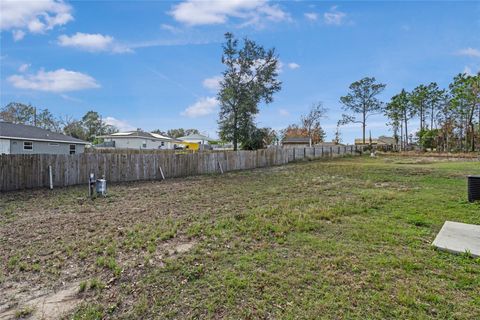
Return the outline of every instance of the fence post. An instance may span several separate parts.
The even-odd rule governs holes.
[[[53,190],[53,180],[52,171],[52,167],[53,166],[49,165],[49,185],[51,190]]]
[[[163,180],[165,180],[165,177],[161,166],[159,166],[160,172]]]

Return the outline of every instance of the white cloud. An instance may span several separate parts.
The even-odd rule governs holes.
[[[185,109],[181,114],[183,116],[194,118],[208,115],[214,113],[218,105],[218,100],[214,97],[202,97],[196,102]]]
[[[168,31],[172,33],[177,33],[181,31],[180,29],[174,26],[167,24],[161,24],[161,29]]]
[[[12,33],[13,38],[15,42],[18,41],[22,40],[25,37],[26,33],[24,31],[20,30],[13,30]]]
[[[23,64],[19,67],[18,71],[22,73],[26,71],[27,71],[27,70],[30,66],[30,64]]]
[[[228,1],[216,0],[206,0],[202,1],[196,0],[187,0],[172,7],[170,13],[177,21],[191,26],[196,25],[222,24],[227,22],[232,17],[244,20],[242,26],[253,25],[261,25],[263,20],[272,21],[279,21],[291,19],[289,15],[276,5],[269,5],[266,0],[232,0]]]
[[[136,129],[137,128],[133,126],[126,121],[124,120],[120,120],[110,116],[106,117],[103,120],[106,124],[114,126],[120,131],[132,131]]]
[[[465,66],[463,71],[462,73],[469,75],[473,75],[472,69],[468,66]]]
[[[290,116],[290,112],[288,110],[284,109],[279,109],[278,112],[280,115],[285,117]]]
[[[332,6],[334,7],[331,7],[330,11],[324,13],[324,22],[329,25],[342,25],[346,16],[346,14],[337,10],[337,6]]]
[[[294,70],[300,68],[300,65],[294,62],[292,62],[288,64],[288,68],[292,70]]]
[[[120,53],[133,52],[130,48],[121,45],[116,42],[113,37],[107,35],[97,34],[89,34],[78,32],[72,36],[62,35],[58,37],[58,45],[65,47],[72,47],[92,52],[106,51],[110,51],[116,53]]]
[[[473,48],[469,47],[469,48],[462,49],[457,52],[458,55],[462,55],[470,57],[476,57],[476,58],[480,57],[480,50],[478,49]]]
[[[12,75],[7,79],[15,88],[61,93],[62,92],[74,91],[93,88],[99,88],[100,86],[95,79],[88,75],[78,72],[61,69],[50,71],[39,70],[36,74],[16,75]]]
[[[13,0],[2,0],[0,3],[0,10],[2,14],[0,21],[0,30],[13,30],[13,36],[15,41],[21,40],[25,35],[26,30],[32,33],[43,33],[54,28],[56,26],[64,25],[73,19],[72,13],[72,7],[60,0],[23,1]]]
[[[318,17],[317,13],[311,12],[307,13],[304,13],[304,16],[309,20],[314,21],[318,19]]]
[[[204,79],[202,83],[204,87],[210,90],[214,91],[218,91],[220,87],[220,83],[223,78],[223,77],[219,75]]]

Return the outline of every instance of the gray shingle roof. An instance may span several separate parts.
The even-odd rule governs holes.
[[[285,137],[282,141],[282,143],[296,143],[309,144],[310,142],[310,138],[308,137]]]
[[[0,138],[25,139],[45,141],[67,142],[71,142],[81,144],[87,144],[89,143],[63,134],[53,132],[40,128],[33,126],[20,124],[16,124],[7,122],[0,121]]]

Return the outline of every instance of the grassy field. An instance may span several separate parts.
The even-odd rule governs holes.
[[[40,314],[39,297],[68,294],[57,311],[42,311],[46,318],[61,311],[74,319],[128,318],[301,319],[323,318],[330,319],[408,319],[480,319],[480,260],[466,255],[455,255],[435,250],[430,244],[446,219],[480,225],[480,205],[466,202],[466,174],[480,174],[479,162],[450,162],[433,159],[381,157],[377,159],[351,158],[299,163],[266,169],[155,182],[135,183],[112,186],[108,198],[86,200],[86,186],[49,191],[41,190],[0,194],[0,316],[26,317]]]

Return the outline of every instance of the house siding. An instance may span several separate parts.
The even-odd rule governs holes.
[[[115,141],[115,149],[173,149],[174,145],[170,142],[164,141],[164,145],[165,146],[161,147],[162,141],[146,138],[134,137],[136,138],[131,137],[127,138],[106,138],[105,141]],[[143,146],[144,142],[146,145],[146,147]]]
[[[76,154],[84,153],[85,145],[72,143],[55,142],[37,141],[33,141],[33,150],[23,150],[23,141],[32,141],[27,139],[23,140],[15,140],[11,139],[10,142],[10,153],[13,154],[70,154],[70,144],[76,144]],[[59,144],[57,145],[50,145],[52,144]]]

